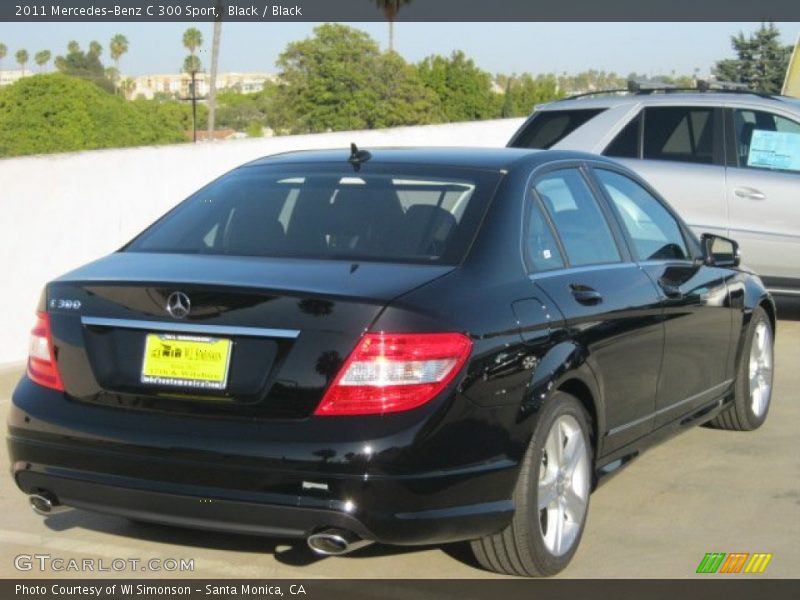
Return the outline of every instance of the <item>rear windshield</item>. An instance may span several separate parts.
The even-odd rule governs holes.
[[[548,149],[588,121],[606,109],[577,109],[575,110],[548,110],[535,113],[529,121],[525,124],[523,129],[511,143],[510,146],[517,148]]]
[[[349,167],[332,169],[328,166],[292,165],[295,172],[273,166],[253,166],[241,168],[219,179],[193,195],[130,243],[123,251],[144,252],[381,261],[450,264],[459,264],[473,240],[500,177],[499,173],[454,169],[402,167],[403,171],[379,172],[389,165],[383,164],[377,169],[367,164],[359,173]]]

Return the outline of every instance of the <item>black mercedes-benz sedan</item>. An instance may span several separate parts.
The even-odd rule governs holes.
[[[302,152],[269,157],[239,167],[195,193],[117,252],[52,281],[42,295],[31,337],[28,371],[13,394],[8,433],[14,480],[40,514],[74,507],[166,524],[269,536],[304,538],[318,554],[343,554],[373,542],[406,545],[469,541],[479,563],[489,570],[518,575],[550,575],[566,567],[579,545],[593,488],[649,445],[694,425],[752,431],[767,417],[772,386],[775,307],[759,278],[741,266],[736,242],[712,235],[697,239],[657,193],[632,172],[606,159],[580,153],[507,149],[366,149]]]

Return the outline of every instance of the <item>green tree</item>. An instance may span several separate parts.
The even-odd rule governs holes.
[[[736,59],[726,59],[718,61],[713,71],[715,76],[719,79],[745,84],[754,90],[775,94],[780,94],[792,49],[792,45],[782,45],[779,40],[780,33],[773,23],[761,25],[757,31],[746,36],[743,32],[731,37],[732,48],[736,54]]]
[[[257,121],[252,121],[248,126],[246,130],[248,137],[263,137],[264,132],[263,127],[261,123]]]
[[[151,112],[120,97],[109,94],[89,82],[59,73],[52,73],[21,79],[13,84],[0,89],[0,156],[8,156],[179,142],[186,140],[183,122],[177,119],[153,118]]]
[[[378,97],[374,67],[380,52],[377,44],[365,33],[343,25],[327,23],[314,28],[314,37],[290,43],[275,63],[282,70],[279,77],[278,102],[279,109],[273,117],[274,129],[298,133],[367,128]]]
[[[193,141],[196,141],[197,119],[197,99],[196,76],[202,67],[200,60],[196,55],[196,51],[202,44],[203,39],[202,34],[198,29],[193,27],[187,29],[184,33],[182,39],[183,45],[191,54],[184,59],[183,71],[189,74],[191,78],[191,85],[190,89],[192,106],[193,123],[192,127],[193,135]]]
[[[393,53],[382,54],[376,42],[364,32],[343,25],[326,23],[315,28],[313,37],[289,44],[276,63],[281,70],[270,117],[270,125],[275,131],[297,133],[381,127],[404,124],[431,122],[440,116],[436,98],[424,88],[417,74],[412,72],[400,56]]]
[[[136,85],[133,78],[127,77],[120,82],[120,88],[125,98],[129,98],[135,89]]]
[[[182,68],[184,72],[190,75],[194,76],[202,70],[202,64],[199,58],[195,55],[189,54],[184,60],[183,66]]]
[[[438,122],[443,120],[439,99],[433,91],[425,87],[416,68],[408,64],[396,53],[391,51],[378,56],[376,72],[378,79],[378,103],[375,108],[375,113],[368,124],[372,128],[382,128]]]
[[[40,70],[43,70],[44,66],[50,61],[51,57],[51,52],[48,50],[43,50],[36,53],[34,59],[37,65],[39,66]]]
[[[245,131],[255,121],[263,126],[272,126],[274,119],[272,118],[273,108],[277,85],[271,82],[267,82],[262,90],[257,92],[244,94],[233,90],[223,90],[218,95],[217,124],[221,127],[228,127],[240,131]]]
[[[506,95],[501,112],[503,117],[517,117],[529,115],[537,104],[549,102],[562,96],[558,89],[558,83],[556,78],[553,74],[533,76],[528,73],[518,76],[514,75],[510,77],[499,77],[498,81],[502,80],[506,82]]]
[[[109,47],[110,55],[115,64],[115,73],[116,77],[111,78],[115,85],[115,92],[117,92],[119,88],[119,79],[121,72],[119,67],[119,63],[122,56],[128,52],[129,46],[128,39],[122,34],[116,34],[110,39]]]
[[[492,79],[489,73],[482,71],[462,51],[454,51],[449,58],[437,55],[426,58],[417,66],[422,82],[439,97],[444,120],[451,122],[487,119],[499,116],[501,107],[498,106],[498,96],[492,89]]]
[[[203,41],[202,33],[197,28],[191,27],[184,31],[182,39],[183,46],[193,55],[195,54],[197,49],[202,45]]]
[[[26,49],[22,49],[17,51],[15,57],[17,62],[21,67],[22,73],[23,78],[25,74],[25,66],[29,59],[29,55]]]
[[[389,25],[389,50],[394,51],[394,24],[398,13],[403,6],[409,4],[412,0],[374,0],[379,9],[383,10],[384,15]]]
[[[95,57],[99,58],[102,54],[103,49],[101,44],[95,40],[92,40],[89,45],[88,54]]]
[[[109,45],[110,55],[116,66],[119,70],[119,62],[122,56],[128,52],[129,48],[129,42],[125,35],[117,34],[111,38]]]
[[[91,42],[89,51],[84,52],[76,41],[70,41],[67,47],[68,51],[66,56],[58,56],[55,60],[55,65],[58,71],[66,75],[90,81],[107,92],[114,92],[114,83],[106,75],[105,67],[100,60],[101,46],[96,42]]]

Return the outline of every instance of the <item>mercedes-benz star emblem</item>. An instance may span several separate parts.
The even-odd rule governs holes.
[[[171,293],[167,300],[166,307],[167,312],[175,319],[183,319],[188,315],[191,309],[191,302],[189,298],[185,293],[176,291],[176,292]]]

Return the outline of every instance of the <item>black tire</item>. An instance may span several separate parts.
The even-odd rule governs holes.
[[[564,569],[570,562],[580,542],[587,516],[593,475],[593,452],[590,433],[589,419],[583,406],[574,396],[556,391],[543,408],[522,464],[514,495],[515,512],[511,523],[501,532],[470,542],[477,562],[487,570],[510,575],[535,577],[552,575]],[[547,471],[547,455],[545,447],[553,425],[566,416],[567,423],[576,423],[578,427],[569,436],[581,434],[585,453],[579,453],[587,463],[580,462],[580,488],[585,490],[585,506],[579,520],[568,521],[564,512],[564,523],[570,522],[575,537],[565,551],[555,553],[548,548],[543,528],[547,530],[548,509],[538,510],[539,480],[543,470]]]
[[[764,423],[768,415],[773,385],[774,361],[774,334],[771,321],[763,308],[757,306],[754,310],[749,323],[737,369],[734,387],[734,402],[720,414],[709,422],[710,427],[718,429],[740,431],[749,431],[757,429]],[[750,358],[756,332],[761,327],[765,327],[769,335],[770,357],[770,368],[768,376],[769,390],[764,408],[759,412],[755,412],[750,383]]]

